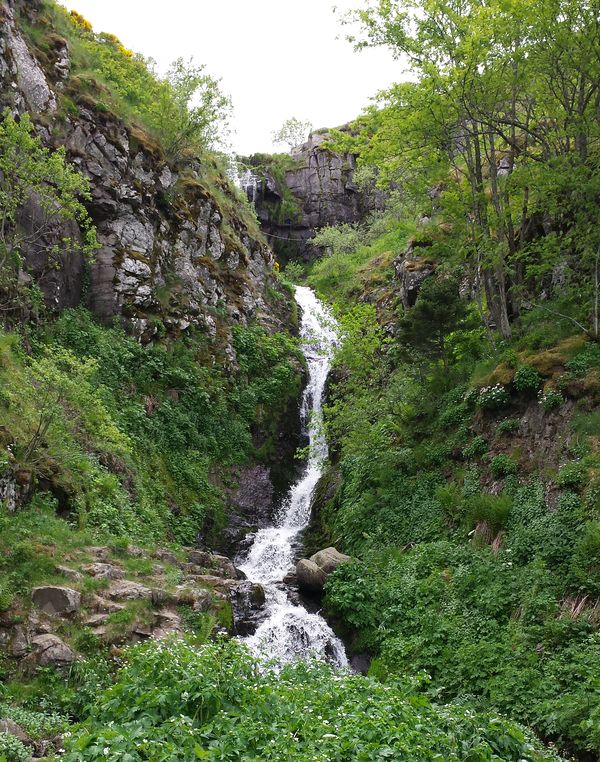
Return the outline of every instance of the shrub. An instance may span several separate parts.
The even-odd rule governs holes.
[[[564,401],[563,395],[557,390],[551,388],[540,392],[537,397],[544,408],[548,412],[560,406]]]
[[[600,594],[600,520],[585,523],[581,538],[577,544],[573,555],[571,573],[573,582],[581,592],[596,595]]]
[[[562,466],[559,471],[556,481],[557,485],[562,488],[569,487],[578,488],[582,486],[585,480],[586,474],[585,464],[580,461],[570,461]]]
[[[486,386],[480,389],[477,399],[477,404],[480,408],[492,410],[506,406],[510,400],[510,395],[504,386],[500,384],[496,384],[492,386]]]
[[[475,458],[480,456],[487,452],[488,446],[486,439],[483,436],[479,435],[472,440],[470,444],[465,447],[462,452],[464,458],[467,459]]]
[[[8,733],[0,732],[0,760],[4,760],[7,762],[26,762],[31,759],[31,750],[27,747],[13,735]]]
[[[525,364],[517,370],[515,374],[514,382],[516,389],[520,392],[534,392],[538,390],[542,381],[542,378],[539,372],[534,368]]]
[[[520,426],[520,422],[518,419],[506,418],[497,425],[496,429],[496,433],[500,435],[506,434],[510,434],[514,433],[518,430]]]
[[[510,457],[503,453],[501,453],[493,457],[490,462],[490,470],[495,479],[517,473],[518,468],[517,464]]]
[[[500,748],[504,762],[552,760],[554,755],[544,751],[525,730],[492,714],[482,714],[456,706],[439,707],[416,695],[414,683],[384,685],[364,676],[335,672],[319,662],[293,664],[280,671],[261,670],[245,649],[234,641],[196,647],[192,641],[152,642],[126,650],[126,663],[113,686],[100,695],[76,735],[66,740],[68,762],[134,760],[263,760],[267,762],[286,760],[301,762],[350,759],[466,760],[464,750],[478,749],[476,759],[493,759]]]

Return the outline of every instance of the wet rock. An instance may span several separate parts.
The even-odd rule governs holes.
[[[231,579],[240,579],[240,572],[234,565],[230,559],[225,556],[214,554],[205,551],[193,550],[188,553],[188,557],[190,564],[197,568],[187,569],[193,573],[197,573],[197,569],[204,570],[210,570],[214,575],[221,576]]]
[[[322,593],[327,577],[326,573],[313,561],[308,559],[301,559],[296,566],[296,573],[300,589],[309,593]]]
[[[57,636],[52,634],[44,634],[34,637],[31,641],[32,651],[23,661],[25,667],[32,668],[39,666],[52,666],[59,669],[70,666],[77,659],[77,655]]]
[[[248,581],[241,581],[230,591],[230,600],[232,605],[234,629],[234,634],[242,636],[252,635],[256,631],[257,627],[266,614],[264,607],[265,605],[265,592],[263,587],[259,584]]]
[[[81,594],[77,591],[67,587],[53,586],[43,586],[32,589],[32,600],[35,605],[47,614],[54,615],[65,615],[73,613],[79,610],[81,603]]]
[[[350,561],[352,557],[339,552],[335,547],[330,547],[317,552],[309,559],[323,570],[327,576],[331,573],[341,564]]]
[[[115,565],[102,562],[98,562],[86,565],[83,568],[86,573],[98,579],[118,580],[123,578],[124,574],[123,570]]]

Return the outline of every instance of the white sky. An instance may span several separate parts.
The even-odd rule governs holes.
[[[356,117],[377,92],[402,78],[402,66],[383,49],[356,52],[344,38],[346,32],[333,10],[334,1],[340,11],[357,6],[356,0],[168,0],[61,0],[65,6],[78,11],[91,21],[96,31],[116,34],[127,47],[155,59],[163,70],[176,58],[193,56],[196,63],[204,63],[209,74],[222,78],[222,89],[233,98],[234,111],[232,144],[235,150],[242,154],[273,151],[271,132],[292,116],[311,122],[315,128],[340,125]]]

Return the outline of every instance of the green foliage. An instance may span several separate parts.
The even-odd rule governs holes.
[[[500,384],[496,384],[491,386],[487,386],[480,389],[477,398],[477,405],[483,409],[492,410],[504,407],[510,402],[510,395],[504,386]]]
[[[537,392],[541,384],[542,380],[541,376],[535,368],[527,365],[524,365],[516,370],[514,381],[515,387],[517,391],[526,393]]]
[[[31,758],[31,750],[20,741],[13,735],[4,732],[0,732],[0,759],[4,762],[28,762]]]
[[[500,495],[480,494],[469,498],[466,502],[466,507],[468,522],[471,526],[475,526],[478,522],[485,522],[495,536],[506,524],[512,508],[512,498],[507,495]]]
[[[479,457],[486,453],[488,449],[488,441],[481,435],[477,435],[462,451],[463,457],[466,459],[470,459]]]
[[[68,721],[66,717],[55,712],[40,712],[32,711],[22,707],[1,703],[0,706],[0,713],[3,719],[9,719],[15,722],[26,732],[28,736],[34,740],[38,740],[45,737],[54,737],[59,734],[64,732],[68,726]]]
[[[0,228],[2,232],[0,243],[0,305],[4,313],[17,311],[26,296],[23,292],[22,277],[23,255],[28,248],[46,237],[47,269],[59,266],[63,256],[79,252],[90,256],[98,246],[95,231],[83,202],[91,198],[88,179],[67,163],[64,147],[52,152],[44,147],[35,132],[29,115],[25,114],[17,121],[7,110],[0,121]],[[67,226],[76,222],[80,235],[69,234],[63,229],[60,234],[56,232],[57,222]],[[30,225],[24,225],[21,216],[26,204],[34,204],[37,212],[29,212]]]
[[[492,458],[490,462],[490,470],[495,479],[517,473],[518,468],[518,464],[510,457],[504,453],[500,453]]]
[[[500,421],[496,428],[497,434],[503,435],[508,434],[512,434],[518,431],[520,426],[520,421],[516,419],[507,418],[501,421]]]
[[[301,145],[307,139],[313,125],[308,121],[304,121],[300,120],[295,117],[291,117],[285,121],[281,127],[272,133],[273,141],[276,144],[285,144],[291,149]]]
[[[45,36],[59,32],[68,39],[72,66],[71,78],[66,87],[76,100],[101,112],[112,111],[128,121],[136,134],[153,153],[160,146],[169,158],[178,161],[217,145],[225,133],[231,107],[230,99],[221,93],[219,81],[206,73],[204,67],[180,58],[173,62],[165,75],[161,76],[156,72],[155,62],[125,48],[118,38],[111,34],[94,32],[90,23],[52,2],[46,4],[46,14],[38,19],[38,27],[25,26],[35,43],[43,47],[46,42]],[[141,124],[156,140],[145,134],[137,126]]]
[[[182,640],[148,644],[127,649],[126,663],[117,676],[116,684],[100,695],[77,733],[67,741],[66,761],[73,762],[87,760],[228,760],[251,759],[297,761],[344,759],[470,760],[483,762],[496,757],[507,761],[557,759],[552,753],[544,753],[525,730],[492,714],[476,714],[458,706],[438,707],[415,695],[411,683],[383,685],[362,676],[334,672],[320,663],[299,663],[277,672],[259,670],[244,648],[235,642],[211,644],[200,648]]]
[[[565,401],[560,391],[550,388],[545,390],[541,390],[538,396],[539,401],[547,412],[549,412],[560,406]]]
[[[399,324],[401,342],[406,344],[411,352],[415,351],[430,360],[443,360],[444,367],[448,367],[450,361],[447,344],[447,338],[449,334],[461,328],[467,312],[464,302],[459,296],[457,281],[430,277],[422,285],[415,306],[408,311]]]

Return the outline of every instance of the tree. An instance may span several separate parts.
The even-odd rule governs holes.
[[[277,130],[272,132],[273,140],[275,144],[284,144],[288,146],[290,150],[302,144],[308,136],[312,128],[312,124],[308,121],[302,121],[293,117],[284,122],[282,126]]]
[[[424,281],[415,304],[399,322],[400,340],[411,349],[411,356],[414,350],[430,360],[436,361],[441,359],[447,371],[449,362],[447,347],[447,338],[449,334],[461,327],[466,315],[466,307],[458,292],[458,284],[455,280],[448,278],[429,277]]]
[[[180,159],[186,150],[198,151],[215,147],[225,134],[231,108],[231,100],[220,90],[220,82],[204,72],[204,66],[195,66],[191,60],[187,62],[180,58],[173,62],[165,77],[157,81],[155,94],[150,103],[145,105],[150,125],[154,128],[170,159]]]
[[[77,252],[89,255],[98,247],[96,233],[83,202],[91,198],[88,179],[67,163],[63,147],[53,152],[43,146],[35,133],[29,116],[25,113],[18,121],[7,111],[0,123],[0,309],[6,313],[18,310],[25,295],[21,276],[24,266],[24,254],[28,247],[47,243],[44,238],[48,235],[47,257],[48,267],[59,267],[61,255]],[[69,224],[75,235],[64,235],[64,230],[69,229]],[[35,209],[35,213],[26,213],[27,207]]]

